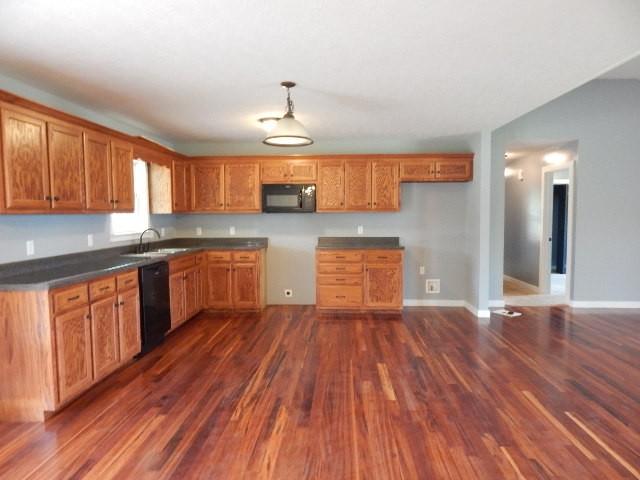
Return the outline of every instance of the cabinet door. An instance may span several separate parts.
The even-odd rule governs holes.
[[[369,210],[371,207],[371,183],[371,162],[367,160],[347,160],[345,163],[345,201],[347,210]]]
[[[224,309],[232,307],[231,264],[209,264],[207,268],[207,299],[206,301],[207,307],[212,308]]]
[[[340,160],[319,160],[318,165],[317,211],[337,211],[344,210],[345,192],[345,172],[344,161]]]
[[[115,210],[125,212],[132,212],[134,208],[133,164],[133,149],[129,143],[112,140],[111,145],[112,175],[113,200],[115,206]]]
[[[425,159],[416,158],[418,159],[408,159],[400,161],[400,180],[403,182],[424,182],[433,180],[435,177],[435,169],[434,160],[425,158]]]
[[[184,275],[185,319],[189,319],[198,313],[198,272],[199,266],[186,271]]]
[[[298,160],[289,160],[289,182],[302,183],[312,183],[316,181],[317,175],[317,164],[316,160],[302,159]]]
[[[192,198],[192,210],[197,212],[216,211],[220,211],[224,209],[224,166],[220,163],[208,163],[195,161],[191,167],[191,184],[193,189]]]
[[[134,288],[126,291],[118,295],[119,310],[118,314],[120,352],[120,356],[122,363],[128,361],[141,351],[140,301],[138,288]]]
[[[55,317],[56,359],[57,359],[59,402],[63,402],[88,388],[93,383],[91,333],[91,324],[89,307],[82,307]]]
[[[50,173],[50,179],[52,203],[52,210],[63,210],[80,211],[84,209],[84,165],[83,142],[83,132],[81,128],[75,126],[50,122],[48,126],[48,146]]]
[[[470,159],[462,158],[464,159],[444,159],[436,162],[435,167],[435,178],[440,181],[469,181],[472,177],[472,163]]]
[[[173,212],[183,212],[190,211],[191,207],[191,194],[190,171],[190,166],[188,163],[180,161],[173,161],[173,168],[172,184],[173,188]]]
[[[185,309],[184,272],[178,272],[171,275],[169,279],[170,289],[170,304],[171,324],[171,328],[175,328],[183,322],[185,318]]]
[[[399,180],[398,163],[394,161],[374,161],[372,164],[372,174],[373,178],[372,183],[373,187],[372,200],[374,210],[382,210],[391,211],[398,210],[400,205],[399,192]]]
[[[6,206],[7,210],[24,210],[45,211],[50,209],[50,194],[49,169],[46,144],[46,122],[42,119],[17,109],[1,108],[2,132],[2,157],[4,161],[4,177]]]
[[[260,185],[260,167],[259,163],[229,163],[225,165],[225,196],[226,210],[247,212],[260,211],[261,206]]]
[[[261,179],[262,183],[285,183],[290,181],[290,165],[288,160],[265,160],[261,166]]]
[[[258,308],[259,291],[258,288],[258,268],[257,264],[242,264],[238,263],[233,265],[232,272],[233,306],[239,309],[251,309]]]
[[[402,305],[402,265],[377,265],[367,264],[365,270],[365,305],[369,307],[390,308],[400,308]]]
[[[115,370],[118,366],[120,362],[119,334],[118,321],[118,310],[117,297],[113,295],[102,300],[92,303],[90,308],[91,314],[91,330],[93,362],[93,377],[97,380],[107,375]]]
[[[84,175],[86,206],[87,210],[94,211],[109,211],[113,210],[113,203],[111,175],[111,153],[110,140],[108,136],[96,132],[84,131]]]

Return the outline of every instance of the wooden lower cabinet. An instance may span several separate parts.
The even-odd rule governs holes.
[[[403,251],[395,249],[385,250],[364,250],[351,249],[347,250],[316,250],[316,304],[319,309],[387,310],[398,310],[402,308],[403,277]]]
[[[140,300],[138,288],[134,288],[118,294],[118,315],[119,337],[119,349],[121,358],[125,360],[132,358],[141,351],[140,311]]]
[[[120,361],[118,305],[116,296],[112,295],[102,300],[92,303],[90,308],[91,312],[91,331],[93,355],[93,371],[94,379],[99,379],[109,374],[119,367]]]
[[[200,254],[177,257],[169,262],[170,268],[169,286],[170,294],[171,329],[174,329],[200,312],[203,308],[204,284],[203,272],[204,264],[204,255]]]
[[[241,251],[212,251],[208,253],[207,264],[207,296],[206,307],[212,309],[261,310],[265,305],[266,290],[265,273],[265,256],[263,250]]]

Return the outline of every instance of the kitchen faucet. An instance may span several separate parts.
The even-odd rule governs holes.
[[[147,242],[146,247],[143,247],[143,236],[144,236],[146,232],[153,231],[157,236],[159,240],[161,237],[160,233],[154,228],[148,228],[141,233],[138,246],[136,250],[136,253],[143,253],[149,251],[149,242]]]

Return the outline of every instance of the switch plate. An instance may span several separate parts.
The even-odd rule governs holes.
[[[196,235],[198,236],[202,236],[202,227],[198,226],[200,227],[196,227]]]
[[[236,230],[235,226],[230,226],[229,230],[229,234],[233,236],[234,235],[236,235]]]
[[[419,268],[419,273],[420,275],[424,275],[425,273],[425,268],[422,264]]]
[[[364,232],[363,226],[362,225],[358,225],[357,228],[357,233],[358,235],[362,235]]]
[[[284,289],[284,296],[289,298],[292,297],[293,297],[293,290],[291,289]]]
[[[35,249],[34,240],[27,240],[26,243],[26,254],[27,256],[31,256],[35,254]]]
[[[427,279],[425,285],[426,293],[431,294],[436,294],[440,293],[440,279]]]
[[[93,234],[88,234],[87,237],[87,243],[88,247],[93,247],[94,245],[94,238]]]

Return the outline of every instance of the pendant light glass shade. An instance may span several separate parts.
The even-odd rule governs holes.
[[[307,146],[313,144],[313,141],[305,128],[299,121],[295,119],[293,112],[293,102],[290,97],[290,88],[295,86],[295,82],[282,82],[281,85],[287,89],[287,112],[277,123],[274,129],[264,138],[263,143],[267,145],[284,147]]]

